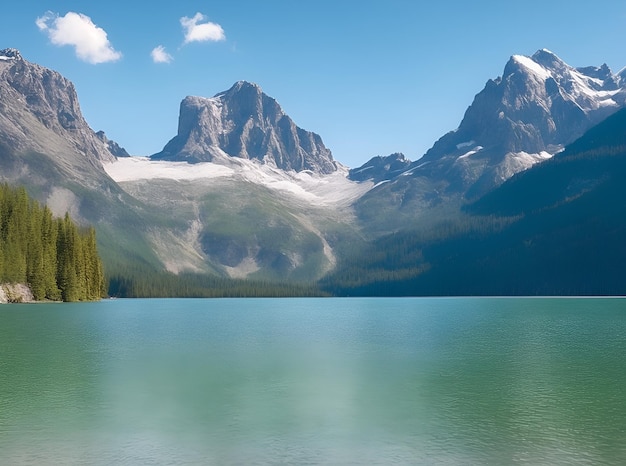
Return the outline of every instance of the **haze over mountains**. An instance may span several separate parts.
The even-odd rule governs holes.
[[[188,272],[224,277],[307,283],[335,275],[345,291],[346,275],[340,272],[354,269],[369,247],[396,250],[386,235],[420,238],[445,238],[443,231],[474,231],[476,214],[462,207],[495,190],[514,175],[554,156],[590,129],[626,105],[626,73],[614,74],[607,66],[572,68],[551,52],[542,49],[531,57],[515,55],[506,64],[502,77],[490,80],[470,105],[458,128],[441,137],[424,156],[413,163],[401,154],[375,158],[351,170],[336,162],[320,136],[297,126],[272,97],[266,96],[258,85],[242,81],[211,98],[188,96],[181,101],[178,131],[160,152],[148,158],[129,157],[125,150],[101,132],[95,133],[82,117],[73,85],[59,74],[24,60],[15,49],[0,50],[0,175],[5,181],[21,184],[60,215],[65,209],[84,222],[95,223],[104,252],[103,257],[110,274],[130,267],[178,274]],[[412,250],[381,268],[396,282],[398,269],[425,278],[434,265],[418,258],[421,245],[411,240]],[[362,276],[370,272],[373,264],[365,262]],[[414,257],[414,268],[406,265],[408,257]]]

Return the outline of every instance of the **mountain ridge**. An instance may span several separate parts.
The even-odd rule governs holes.
[[[467,110],[459,127],[436,141],[424,157],[413,162],[400,154],[373,158],[361,167],[350,170],[335,161],[319,136],[299,128],[272,97],[266,96],[258,85],[242,81],[210,98],[187,96],[181,103],[178,133],[159,153],[147,158],[127,157],[127,153],[103,133],[92,131],[82,117],[73,85],[59,74],[24,61],[17,51],[6,49],[0,55],[0,157],[3,180],[25,184],[42,201],[52,202],[57,212],[80,212],[79,219],[96,224],[106,250],[115,256],[113,268],[125,264],[138,277],[148,269],[177,274],[193,273],[232,279],[267,280],[277,282],[314,282],[342,267],[353,251],[361,250],[366,258],[371,248],[415,242],[409,236],[439,238],[457,230],[471,213],[462,206],[494,189],[520,171],[529,172],[538,161],[561,158],[560,150],[575,134],[623,107],[626,81],[621,73],[613,74],[607,66],[572,68],[546,49],[530,57],[512,55],[502,76],[488,82]],[[406,257],[416,261],[413,268],[392,271],[395,277],[436,266],[425,262],[419,250],[405,249]],[[575,197],[601,185],[602,180],[583,180]],[[397,268],[404,265],[401,253],[371,250],[393,259]],[[587,137],[591,152],[599,147]],[[436,250],[431,256],[448,262]]]
[[[501,158],[508,154],[524,153],[534,155],[544,152],[550,156],[562,149],[564,145],[582,135],[584,131],[626,104],[626,68],[617,74],[613,74],[607,65],[574,68],[568,65],[555,54],[547,49],[541,49],[531,56],[512,55],[504,68],[503,75],[494,79],[489,79],[467,110],[458,128],[443,135],[424,155],[413,163],[412,169],[426,162],[434,163],[444,158],[464,159],[490,151],[498,151]],[[574,114],[566,119],[562,105],[568,106]],[[542,155],[536,161],[542,161],[547,157]]]
[[[544,151],[552,155],[560,150],[566,144],[581,136],[583,132],[626,104],[626,90],[622,87],[621,78],[613,74],[606,65],[599,67],[573,68],[547,49],[541,49],[531,56],[513,55],[506,64],[502,76],[488,82],[468,108],[458,128],[439,139],[424,156],[424,162],[448,156],[462,157],[463,150],[481,146],[478,152],[496,150],[502,155],[519,153],[538,154]],[[462,147],[473,141],[475,145]]]
[[[82,226],[97,225],[99,249],[104,252],[103,259],[110,268],[131,262],[153,268],[158,262],[147,246],[145,225],[152,212],[130,196],[106,173],[103,164],[114,163],[117,159],[109,148],[117,145],[93,131],[83,117],[74,85],[59,73],[24,59],[17,49],[2,49],[0,53],[0,173],[0,181],[25,187],[31,196],[49,207],[55,216],[62,217],[67,213]]]
[[[546,49],[541,49],[531,56],[512,55],[505,66],[502,76],[488,80],[467,109],[458,127],[439,138],[422,157],[414,161],[403,171],[379,184],[355,203],[357,214],[376,236],[400,230],[410,224],[438,222],[442,220],[442,204],[451,207],[445,216],[453,215],[464,203],[480,197],[496,187],[515,174],[549,159],[593,126],[626,104],[626,82],[621,74],[613,74],[607,66],[574,68]],[[351,172],[358,172],[372,161]]]
[[[626,189],[623,181],[626,176],[626,108],[622,108],[593,127],[549,160],[517,174],[481,198],[466,205],[461,216],[432,230],[414,228],[381,237],[367,244],[365,252],[358,252],[343,264],[336,272],[323,280],[324,289],[334,294],[356,296],[404,295],[417,296],[491,296],[624,295],[623,265],[626,260],[626,246],[623,240],[626,234]]]
[[[18,49],[0,49],[0,76],[2,97],[0,111],[4,130],[0,141],[17,150],[35,150],[41,152],[51,149],[50,145],[37,144],[41,138],[36,136],[29,124],[20,124],[20,116],[31,115],[36,119],[41,131],[52,132],[63,137],[65,144],[93,162],[113,161],[115,157],[91,129],[82,116],[74,84],[57,72],[24,60]],[[59,145],[60,141],[56,141],[55,145]]]
[[[209,161],[227,156],[258,160],[284,170],[304,171],[309,170],[319,173],[329,174],[337,170],[337,165],[333,158],[330,150],[325,147],[320,136],[297,126],[283,110],[276,100],[264,93],[258,85],[245,81],[238,81],[229,90],[221,92],[211,98],[188,96],[181,102],[177,135],[169,141],[161,152],[152,155],[151,159],[160,160],[196,162]]]

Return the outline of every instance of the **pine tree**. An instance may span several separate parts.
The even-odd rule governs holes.
[[[43,246],[43,240],[41,232],[42,218],[42,211],[38,204],[32,202],[29,209],[29,217],[27,241],[26,258],[27,271],[26,272],[26,280],[29,283],[35,299],[40,300],[44,299],[45,295],[44,267]]]
[[[61,291],[61,296],[64,301],[78,301],[80,298],[80,281],[77,272],[77,253],[76,251],[79,247],[76,228],[71,220],[67,212],[64,219],[58,222],[57,255],[58,260],[57,265],[57,282]]]
[[[57,283],[57,248],[58,228],[53,218],[52,213],[46,205],[43,209],[42,218],[41,233],[43,248],[42,254],[43,258],[43,269],[42,273],[45,292],[44,292],[45,299],[56,300],[61,299],[61,293]]]
[[[97,248],[96,233],[94,228],[90,227],[85,236],[83,242],[83,249],[85,268],[85,277],[86,299],[91,300],[99,299],[106,294],[104,276],[102,264],[97,252]]]

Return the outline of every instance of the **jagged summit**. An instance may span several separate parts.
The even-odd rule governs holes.
[[[544,48],[537,51],[530,57],[532,61],[548,69],[555,70],[564,70],[570,67],[560,58],[556,54],[549,50]]]
[[[246,81],[237,81],[232,87],[227,90],[220,92],[213,96],[213,99],[220,99],[220,100],[236,98],[246,98],[253,102],[257,99],[261,98],[264,94],[261,88],[258,84]]]
[[[240,80],[235,83],[230,89],[220,92],[213,97],[218,97],[226,94],[230,94],[242,91],[248,91],[255,92],[261,95],[263,92],[261,88],[258,84],[244,80]]]
[[[23,59],[18,49],[12,48],[6,48],[1,50],[0,51],[0,60],[21,60]]]
[[[376,183],[391,179],[399,175],[409,168],[411,161],[405,157],[403,153],[395,153],[385,157],[379,156],[374,157],[363,165],[349,171],[349,179],[356,181],[365,181],[370,180]]]
[[[108,139],[104,131],[101,130],[96,133],[96,135],[106,146],[111,153],[116,157],[130,157],[130,155],[125,148],[121,147],[118,143],[112,140]]]
[[[23,59],[19,51],[13,47],[0,50],[0,133],[0,142],[21,153],[30,150],[42,153],[56,152],[62,157],[67,157],[70,153],[79,154],[91,163],[96,162],[111,161],[115,159],[107,147],[98,138],[82,116],[75,88],[72,82],[57,72]]]
[[[587,130],[626,104],[626,83],[621,76],[613,74],[607,65],[575,68],[567,64],[551,51],[542,48],[531,56],[513,55],[505,66],[502,76],[488,81],[485,87],[475,98],[457,129],[443,136],[419,162],[428,166],[415,172],[417,177],[425,170],[446,173],[463,190],[480,180],[481,191],[497,185],[517,172],[549,157],[580,136]]]
[[[585,110],[591,100],[601,101],[613,96],[609,94],[601,94],[600,91],[615,91],[619,90],[620,77],[612,72],[607,64],[575,68],[567,64],[555,54],[543,48],[530,57],[519,55],[513,55],[505,68],[501,81],[506,79],[516,72],[521,72],[525,70],[534,74],[544,80],[554,79],[570,96],[576,98],[580,96],[587,97],[587,102],[580,106]]]
[[[257,160],[285,170],[301,171],[306,170],[324,174],[331,173],[337,170],[337,166],[332,157],[330,150],[325,147],[319,135],[299,128],[283,110],[276,100],[264,93],[258,85],[245,81],[238,81],[228,90],[217,94],[211,98],[188,96],[181,103],[177,136],[170,140],[161,152],[152,155],[151,159],[195,162],[212,161],[226,156]]]

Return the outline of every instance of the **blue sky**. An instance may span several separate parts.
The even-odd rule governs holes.
[[[186,95],[212,96],[242,79],[258,83],[301,127],[319,133],[337,160],[354,168],[374,156],[401,152],[415,161],[441,136],[458,126],[466,109],[488,79],[499,76],[512,54],[531,55],[540,48],[549,48],[572,66],[608,64],[615,73],[626,65],[626,2],[610,0],[596,4],[586,1],[528,1],[522,2],[440,0],[434,3],[411,0],[354,1],[348,0],[203,1],[179,0],[174,2],[122,1],[13,1],[0,15],[0,48],[18,47],[25,59],[59,71],[75,84],[84,116],[94,130],[103,130],[133,155],[149,155],[158,151],[176,134],[179,104]]]

